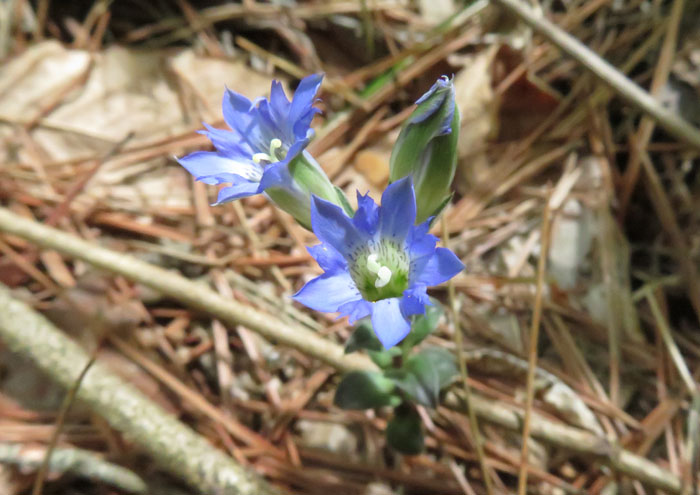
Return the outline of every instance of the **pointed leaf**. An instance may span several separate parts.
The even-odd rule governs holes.
[[[387,443],[394,449],[401,453],[408,455],[416,455],[422,452],[424,447],[424,437],[422,427],[422,423],[420,417],[413,407],[406,405],[402,405],[396,409],[394,417],[389,421],[386,431]]]
[[[346,344],[345,349],[346,354],[354,352],[363,349],[374,351],[383,351],[383,346],[376,336],[369,321],[364,321],[358,324]]]
[[[436,347],[429,347],[422,350],[417,354],[411,357],[406,365],[409,370],[419,376],[424,373],[429,369],[434,371],[437,375],[438,379],[438,391],[453,383],[459,373],[455,359],[452,353],[444,349]]]
[[[438,403],[440,390],[451,383],[457,375],[457,368],[453,357],[449,352],[439,348],[428,348],[409,358],[400,370],[389,370],[384,375],[392,379],[398,388],[414,401],[427,407],[435,408]]]
[[[395,387],[393,382],[377,372],[356,371],[346,374],[339,385],[334,398],[334,404],[344,409],[355,410],[360,410],[386,406],[394,406],[400,403],[400,399],[394,393]]]
[[[375,351],[368,351],[369,356],[374,363],[378,366],[383,369],[390,368],[393,364],[396,357],[402,354],[400,347],[394,347],[387,350]]]

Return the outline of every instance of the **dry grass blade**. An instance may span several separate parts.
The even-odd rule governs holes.
[[[528,369],[526,385],[526,396],[525,413],[522,434],[522,445],[520,463],[518,474],[518,495],[525,495],[527,488],[528,443],[530,434],[532,412],[534,397],[534,380],[537,367],[537,353],[542,312],[547,258],[549,250],[550,230],[550,206],[552,197],[550,192],[547,197],[542,218],[541,247],[537,268],[536,291],[534,303],[532,320],[529,337],[528,364]]]
[[[52,455],[56,446],[67,415],[85,376],[94,363],[96,358],[96,350],[83,368],[75,382],[69,389],[62,403],[58,413],[54,430],[52,434],[41,464],[36,475],[32,490],[32,495],[41,495],[45,478],[48,472]]]
[[[650,116],[671,134],[700,150],[700,131],[677,114],[665,108],[650,95],[587,47],[573,37],[536,13],[521,0],[496,0],[496,2],[508,9],[575,59],[611,87],[629,102]]]

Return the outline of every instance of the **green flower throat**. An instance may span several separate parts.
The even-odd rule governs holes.
[[[385,240],[375,245],[364,246],[353,253],[349,262],[351,276],[364,299],[373,302],[388,298],[401,297],[408,287],[409,269],[410,265],[408,255],[404,249],[393,242]]]

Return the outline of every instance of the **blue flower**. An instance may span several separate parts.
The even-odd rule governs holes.
[[[305,77],[300,83],[291,102],[287,98],[280,82],[273,80],[269,99],[259,98],[254,101],[226,88],[222,104],[224,119],[231,130],[216,129],[205,124],[206,130],[200,132],[208,137],[216,148],[214,152],[195,152],[177,160],[197,179],[207,184],[231,183],[219,192],[217,203],[222,203],[264,192],[269,189],[284,190],[286,199],[291,196],[306,204],[308,217],[309,194],[293,178],[287,166],[292,160],[303,153],[307,164],[320,168],[313,158],[303,150],[314,135],[310,125],[314,115],[320,111],[312,106],[323,77],[322,73]]]
[[[322,244],[309,248],[309,252],[319,264],[325,273],[307,283],[293,298],[316,311],[339,312],[343,316],[349,316],[351,322],[370,315],[374,330],[385,348],[390,348],[402,340],[410,331],[410,316],[423,313],[429,301],[426,291],[427,287],[447,281],[463,269],[463,263],[447,248],[436,248],[437,237],[428,233],[429,220],[415,227],[416,200],[411,178],[407,177],[388,186],[382,196],[381,206],[377,206],[369,196],[358,195],[358,210],[351,219],[338,206],[317,197],[313,198],[311,208],[312,228]]]

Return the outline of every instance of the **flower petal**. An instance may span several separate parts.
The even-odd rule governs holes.
[[[377,229],[379,220],[379,208],[369,194],[361,195],[358,190],[357,195],[358,210],[353,217],[353,224],[360,230],[372,236],[374,235]]]
[[[407,238],[416,218],[416,200],[412,182],[410,177],[405,177],[389,185],[382,195],[382,202],[379,214],[379,229],[380,235],[384,238],[389,238],[402,244]]]
[[[282,84],[276,80],[272,82],[270,97],[270,109],[273,116],[277,121],[285,121],[288,117],[290,107],[290,103],[285,94]]]
[[[219,192],[215,205],[221,204],[241,198],[250,196],[260,193],[258,182],[242,181],[228,187],[222,188]]]
[[[223,99],[222,106],[222,110],[225,121],[229,127],[240,135],[242,141],[246,143],[255,152],[267,152],[269,147],[269,139],[265,139],[257,122],[257,113],[256,102],[252,102],[244,96],[226,88]]]
[[[231,181],[231,174],[237,175],[247,180],[258,181],[261,177],[261,167],[252,162],[227,157],[217,152],[195,152],[176,160],[198,180],[208,184],[217,184]]]
[[[400,298],[388,298],[373,303],[371,320],[375,333],[386,350],[394,346],[406,337],[410,330],[410,324],[403,315],[400,308]]]
[[[338,309],[342,316],[348,316],[351,324],[362,318],[363,318],[371,314],[372,308],[372,304],[364,299],[361,299],[356,301],[352,301],[342,305]]]
[[[427,286],[433,286],[444,282],[455,276],[464,269],[464,265],[454,253],[446,248],[437,248],[434,254],[428,260],[417,275],[415,283],[423,284]]]
[[[323,74],[313,74],[302,79],[294,94],[289,111],[288,118],[293,127],[294,135],[298,138],[305,138],[312,119],[317,110],[312,107],[323,78]]]
[[[343,257],[333,248],[330,248],[323,244],[319,244],[311,247],[307,247],[307,250],[311,256],[315,259],[321,268],[325,271],[332,271],[347,268],[347,264]]]
[[[428,233],[430,219],[421,224],[412,228],[407,240],[408,248],[411,259],[414,260],[434,253],[438,238],[433,235]]]
[[[358,245],[367,241],[368,239],[366,235],[356,229],[351,220],[344,212],[341,208],[314,195],[311,202],[311,221],[314,233],[323,242],[334,248],[346,259],[350,256]]]
[[[310,281],[292,297],[297,301],[312,309],[323,312],[337,312],[341,306],[354,301],[361,300],[362,297],[349,274],[347,272],[338,270],[334,272],[328,272]]]
[[[413,287],[405,291],[401,300],[401,310],[403,315],[407,317],[413,315],[425,313],[425,306],[431,304],[426,291],[426,286],[421,284]]]

